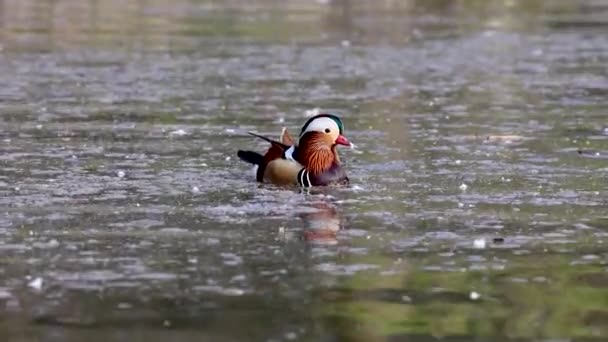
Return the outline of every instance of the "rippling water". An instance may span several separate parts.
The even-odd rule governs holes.
[[[56,1],[0,0],[0,335],[15,341],[201,340],[308,340],[407,341],[535,340],[604,341],[608,335],[607,177],[608,173],[608,34],[608,7],[602,1],[404,1],[288,1]],[[341,152],[352,181],[352,187],[303,191],[256,184],[250,167],[236,159],[237,148],[266,148],[245,133],[250,130],[277,136],[282,126],[297,130],[315,107],[341,114],[349,137],[358,148]]]

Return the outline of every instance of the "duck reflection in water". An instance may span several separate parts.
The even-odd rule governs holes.
[[[299,215],[304,222],[304,229],[302,233],[302,238],[306,241],[310,243],[328,245],[334,245],[338,243],[337,236],[338,231],[342,229],[341,219],[335,206],[328,202],[319,201],[311,204],[312,208],[316,209]]]

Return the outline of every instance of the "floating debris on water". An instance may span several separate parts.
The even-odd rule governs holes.
[[[468,185],[464,183],[462,183],[459,187],[460,190],[462,191],[466,191],[468,189]]]
[[[481,295],[477,292],[474,291],[470,292],[469,298],[472,300],[476,300],[480,299]]]
[[[172,136],[184,136],[188,134],[185,130],[181,129],[179,129],[169,132],[169,135]]]
[[[117,175],[119,178],[124,178],[126,175],[127,174],[123,171],[119,171],[118,170]]]
[[[124,302],[120,302],[122,303],[118,303],[117,306],[118,309],[126,310],[127,309],[131,309],[133,306],[131,304]]]
[[[241,296],[245,294],[245,290],[239,288],[227,287],[223,287],[216,285],[201,285],[195,286],[193,288],[194,291],[203,292],[209,292],[229,296]]]
[[[31,288],[37,291],[39,291],[42,289],[43,283],[43,278],[39,277],[37,277],[30,281],[29,281],[27,285]]]
[[[43,249],[51,249],[56,248],[60,246],[60,244],[56,239],[52,239],[47,242],[37,242],[33,244],[33,247]]]
[[[9,291],[7,288],[0,288],[0,299],[9,299],[13,297],[13,296]]]
[[[483,238],[476,238],[473,243],[473,247],[477,249],[485,249],[486,247],[486,240]]]
[[[492,242],[496,244],[504,243],[505,241],[505,239],[501,237],[497,237],[493,238]]]
[[[321,114],[321,109],[317,107],[309,110],[306,110],[304,114],[307,117],[312,117]]]
[[[485,142],[492,143],[497,142],[495,143],[500,143],[509,144],[522,141],[524,138],[523,136],[515,135],[490,135],[486,137]]]

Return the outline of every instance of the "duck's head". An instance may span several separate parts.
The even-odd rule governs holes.
[[[351,147],[353,146],[347,138],[343,134],[344,126],[341,120],[338,116],[331,114],[319,114],[307,120],[300,133],[299,142],[306,138],[314,138],[315,140],[323,142],[332,147],[338,145],[342,145]]]

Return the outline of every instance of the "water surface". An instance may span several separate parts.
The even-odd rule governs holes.
[[[601,1],[456,1],[292,1],[281,3],[270,1],[42,1],[0,0],[0,334],[12,341],[124,341],[128,340],[301,341],[472,341],[604,341],[608,335],[607,173],[608,9]],[[305,191],[256,184],[250,166],[238,160],[236,150],[246,148],[262,151],[267,146],[245,134],[249,130],[276,136],[285,125],[295,132],[316,108],[341,114],[356,149],[340,151],[352,181],[351,187]]]

